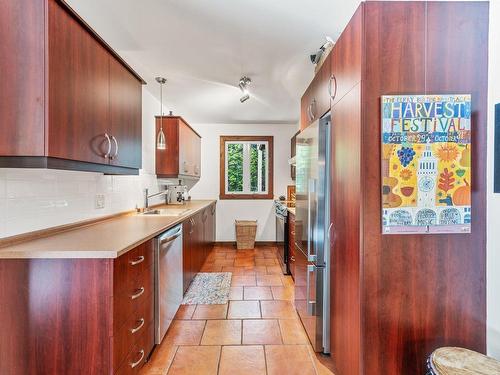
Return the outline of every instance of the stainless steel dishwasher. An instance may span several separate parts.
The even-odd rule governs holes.
[[[183,273],[182,250],[182,224],[170,229],[158,236],[155,240],[155,344],[160,344],[178,309],[183,299]]]

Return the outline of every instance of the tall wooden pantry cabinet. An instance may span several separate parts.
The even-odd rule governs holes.
[[[409,2],[369,1],[361,4],[337,42],[328,59],[330,63],[330,105],[332,121],[331,199],[331,351],[338,375],[424,374],[426,357],[436,348],[442,346],[460,346],[481,352],[486,350],[486,164],[486,137],[488,49],[488,2]],[[472,156],[473,170],[472,193],[472,231],[468,234],[381,235],[381,96],[395,94],[472,94]],[[303,96],[301,129],[319,115],[307,103],[313,91],[310,86]],[[320,79],[317,74],[312,84],[317,87]]]

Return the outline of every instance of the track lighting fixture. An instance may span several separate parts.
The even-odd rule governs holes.
[[[249,99],[250,97],[250,95],[248,91],[248,86],[250,85],[251,81],[251,80],[249,77],[243,76],[240,80],[238,85],[243,94],[244,95],[240,98],[240,102],[243,103]]]

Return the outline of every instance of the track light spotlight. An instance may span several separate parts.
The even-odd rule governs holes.
[[[240,79],[238,86],[242,92],[243,94],[244,95],[240,98],[240,102],[242,103],[246,101],[250,98],[250,96],[248,92],[248,86],[251,82],[251,79],[245,76],[241,78]]]

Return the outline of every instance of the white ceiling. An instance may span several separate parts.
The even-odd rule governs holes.
[[[168,82],[164,90],[164,100],[168,109],[194,123],[297,123],[299,119],[301,96],[313,76],[313,67],[308,56],[324,43],[326,34],[336,40],[359,4],[358,0],[154,0],[66,0],[148,83],[147,89],[159,99],[159,86],[153,79],[159,75],[166,77]],[[250,90],[252,98],[242,105],[239,100],[241,93],[237,86],[239,79],[244,74],[252,79]]]

